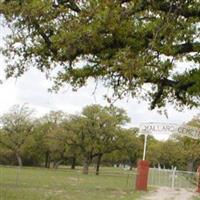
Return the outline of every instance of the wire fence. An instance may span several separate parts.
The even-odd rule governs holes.
[[[196,187],[197,185],[197,175],[195,172],[181,171],[174,169],[171,170],[167,169],[163,169],[151,168],[149,172],[149,175],[148,184],[152,186],[163,186],[173,188],[182,188],[191,189]]]

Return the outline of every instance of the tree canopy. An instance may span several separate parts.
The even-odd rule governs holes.
[[[19,77],[26,71],[32,67],[37,68],[43,72],[57,74],[54,78],[54,85],[53,89],[57,90],[66,84],[71,84],[75,90],[85,85],[90,78],[97,80],[102,80],[105,86],[113,89],[113,96],[120,98],[129,95],[133,97],[142,97],[149,101],[151,109],[164,106],[169,102],[173,103],[177,106],[185,105],[191,107],[199,105],[200,89],[200,58],[199,54],[200,48],[199,36],[200,32],[199,24],[200,20],[200,2],[197,0],[175,0],[171,1],[165,0],[111,0],[59,0],[55,1],[51,0],[4,0],[0,5],[0,14],[3,16],[5,24],[10,29],[10,33],[6,38],[6,45],[1,52],[8,58],[6,71],[7,77]],[[186,70],[179,62],[183,62],[187,65]],[[180,65],[181,69],[177,69],[178,62]]]
[[[83,172],[87,174],[89,165],[92,162],[93,158],[98,157],[97,175],[99,172],[99,167],[102,157],[106,154],[112,153],[112,152],[122,148],[123,144],[122,139],[121,126],[129,122],[129,118],[124,110],[116,107],[103,107],[99,105],[93,104],[95,105],[86,106],[83,110],[80,116],[72,116],[70,120],[63,124],[65,132],[67,135],[67,140],[69,145],[77,149],[81,149],[79,151],[83,155],[84,159],[84,167]]]
[[[0,144],[14,153],[17,159],[19,165],[22,166],[23,162],[22,164],[21,154],[23,147],[27,140],[27,139],[33,132],[32,113],[33,111],[31,110],[26,106],[25,105],[21,107],[19,105],[15,105],[10,109],[9,113],[7,113],[0,117],[0,124],[2,128],[1,127],[0,134]]]

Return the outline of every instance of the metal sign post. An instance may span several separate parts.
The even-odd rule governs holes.
[[[146,153],[147,141],[148,134],[144,134],[144,142],[143,155],[143,159],[144,161],[146,157]]]

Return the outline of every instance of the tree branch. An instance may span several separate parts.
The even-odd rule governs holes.
[[[191,43],[187,42],[189,43],[185,43],[178,45],[173,45],[171,49],[172,51],[169,52],[169,51],[162,50],[162,46],[161,49],[159,51],[164,54],[168,56],[176,56],[176,55],[188,53],[193,52],[200,52],[200,44],[199,42]]]
[[[54,7],[57,7],[61,5],[69,8],[73,11],[79,13],[81,10],[77,4],[76,5],[75,0],[57,0],[57,4],[54,4]]]
[[[200,15],[200,9],[198,8],[198,4],[195,9],[192,9],[181,7],[180,8],[176,5],[172,5],[169,3],[165,2],[163,3],[159,3],[161,4],[157,6],[159,7],[154,7],[154,9],[157,9],[165,12],[169,12],[170,9],[172,13],[177,13],[177,15],[181,15],[187,18],[192,17],[199,17]]]

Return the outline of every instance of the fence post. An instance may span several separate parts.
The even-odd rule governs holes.
[[[173,190],[175,186],[175,181],[176,171],[176,167],[173,168],[172,177],[172,185],[171,186]]]
[[[200,193],[200,165],[197,170],[197,188],[196,192]]]

